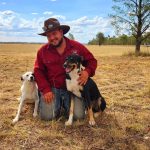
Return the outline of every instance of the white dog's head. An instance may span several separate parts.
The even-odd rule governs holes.
[[[35,79],[33,72],[27,72],[21,76],[21,80],[24,81],[28,81],[32,82],[36,80]]]

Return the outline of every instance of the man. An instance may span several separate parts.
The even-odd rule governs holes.
[[[53,18],[49,18],[44,22],[44,26],[43,28],[44,32],[38,35],[46,36],[48,40],[48,43],[44,45],[38,50],[37,55],[37,56],[34,67],[34,73],[40,92],[42,93],[40,103],[40,116],[42,120],[51,120],[60,116],[62,106],[65,110],[66,114],[68,114],[70,106],[70,100],[69,93],[66,89],[66,85],[65,81],[66,77],[65,70],[63,66],[66,57],[72,53],[76,53],[84,57],[83,65],[85,66],[85,70],[81,71],[78,81],[81,85],[85,84],[89,76],[93,76],[95,74],[95,70],[97,66],[97,62],[96,60],[86,47],[79,43],[75,41],[69,39],[64,36],[69,30],[71,28],[67,25],[60,25],[59,21],[57,19]],[[74,115],[76,119],[80,119],[84,118],[85,112],[84,105],[83,101],[76,97],[74,98],[75,108]]]

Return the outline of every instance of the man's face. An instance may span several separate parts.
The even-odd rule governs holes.
[[[51,32],[47,33],[47,38],[50,44],[55,47],[58,47],[62,44],[63,40],[63,31],[61,29],[57,29]]]

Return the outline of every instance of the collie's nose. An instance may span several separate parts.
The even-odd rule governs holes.
[[[67,66],[66,62],[63,66],[65,69]]]

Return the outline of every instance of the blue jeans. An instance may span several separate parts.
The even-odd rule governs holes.
[[[67,116],[69,115],[70,103],[70,93],[67,91],[62,89],[52,88],[52,92],[54,93],[54,100],[50,103],[46,103],[42,94],[41,93],[40,104],[40,117],[42,120],[46,120],[48,121],[53,119],[56,118],[56,119],[60,117],[61,115],[61,110],[63,106],[66,117]],[[74,102],[74,118],[77,119],[83,119],[85,116],[85,109],[84,105],[83,100],[79,99],[76,97],[73,98]]]

